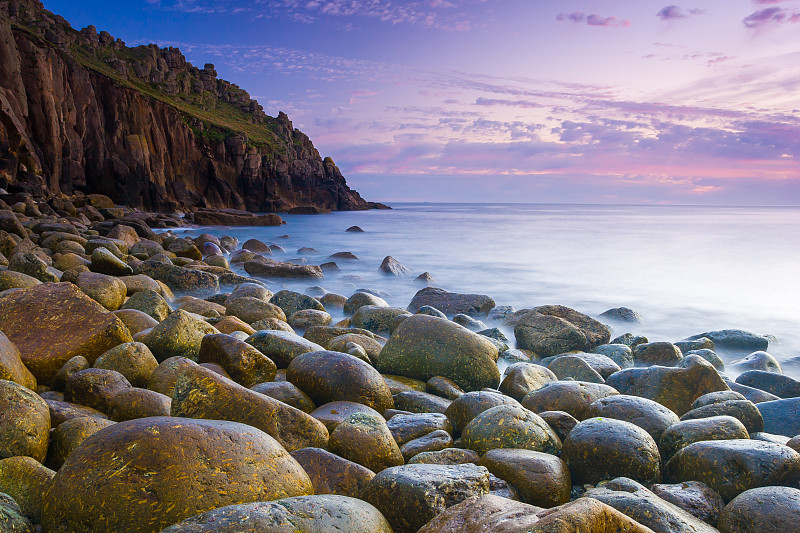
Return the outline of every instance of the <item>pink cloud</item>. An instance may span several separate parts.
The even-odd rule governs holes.
[[[676,5],[671,5],[663,8],[655,15],[663,21],[671,21],[689,18],[691,16],[704,14],[707,12],[702,9],[692,9],[685,11],[680,7]]]
[[[590,26],[611,27],[628,27],[631,23],[627,20],[619,20],[614,16],[604,17],[593,13],[587,15],[580,11],[576,11],[571,13],[561,13],[556,16],[556,20],[561,21],[570,21],[574,23],[585,23]]]
[[[786,9],[778,7],[770,7],[754,12],[743,20],[743,24],[749,28],[758,28],[769,24],[790,23],[795,23],[800,22],[800,12],[789,13]]]

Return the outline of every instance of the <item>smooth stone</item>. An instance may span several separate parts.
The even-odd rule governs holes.
[[[720,372],[725,372],[725,365],[722,359],[713,350],[707,349],[702,349],[700,350],[691,350],[684,353],[684,357],[691,355],[696,355],[701,357],[706,360],[710,363]]]
[[[42,514],[44,530],[53,533],[78,531],[109,532],[154,532],[208,510],[239,503],[267,501],[286,497],[311,494],[314,487],[300,465],[269,435],[247,425],[219,420],[194,420],[182,418],[154,417],[119,423],[97,432],[72,453],[54,478],[52,489],[46,495]],[[108,501],[114,502],[114,513],[96,511]]]
[[[790,437],[800,434],[800,399],[795,398],[779,400],[769,401],[756,404],[757,408],[761,414],[764,422],[763,431],[774,434],[783,435]]]
[[[0,270],[0,291],[4,291],[10,289],[26,289],[42,284],[39,280],[33,277],[23,273],[10,270]]]
[[[412,315],[403,322],[392,335],[382,350],[378,362],[378,370],[383,373],[396,374],[426,381],[432,377],[439,376],[451,379],[466,391],[480,390],[486,387],[495,388],[500,384],[500,374],[497,365],[498,350],[488,339],[470,331],[450,321],[426,315]]]
[[[614,395],[596,400],[590,405],[586,414],[587,418],[606,417],[633,423],[648,432],[657,444],[664,431],[680,421],[679,417],[672,411],[658,403],[648,399],[635,396],[623,395]]]
[[[499,405],[482,412],[470,421],[463,430],[461,437],[462,446],[483,454],[490,450],[498,448],[517,448],[550,453],[556,455],[561,451],[562,443],[551,427],[537,415],[524,408],[511,405]]]
[[[131,335],[135,335],[147,329],[151,329],[157,325],[158,321],[153,318],[149,315],[141,311],[134,309],[121,309],[113,312],[123,323],[128,329]]]
[[[239,296],[234,298],[233,297],[226,299],[226,313],[231,316],[234,316],[251,325],[262,320],[272,318],[280,320],[285,322],[287,316],[281,307],[273,303],[265,301],[262,299],[250,296]]]
[[[454,400],[464,395],[465,393],[453,380],[439,376],[431,378],[426,382],[426,392],[447,398],[447,399]]]
[[[474,496],[462,502],[443,511],[420,529],[418,533],[487,533],[491,532],[514,533],[526,531],[539,520],[536,513],[543,511],[538,507],[491,494],[482,496]]]
[[[396,407],[394,408],[415,413],[444,413],[453,401],[429,393],[413,390],[401,391],[393,395],[393,399]]]
[[[331,432],[351,415],[362,413],[380,417],[381,415],[378,411],[366,405],[360,403],[347,401],[337,401],[322,405],[310,413],[312,417],[320,421]]]
[[[0,330],[0,380],[12,381],[22,386],[31,390],[35,390],[37,385],[37,380],[22,362],[22,355],[14,343],[10,341],[4,333]]]
[[[416,455],[407,461],[407,464],[425,464],[452,465],[470,463],[477,464],[481,458],[475,451],[456,448],[449,448],[438,451],[423,452]]]
[[[564,504],[569,502],[572,486],[570,469],[562,459],[550,454],[524,449],[494,449],[485,453],[481,459],[479,465],[484,466],[493,474],[510,483],[518,492],[523,502],[543,508],[549,508]]]
[[[354,327],[368,330],[372,332],[381,334],[385,333],[392,334],[405,319],[412,315],[408,312],[398,308],[366,305],[361,307],[355,312],[351,318],[352,326]]]
[[[120,308],[125,300],[127,289],[124,283],[117,278],[103,274],[91,272],[83,272],[78,275],[76,284],[82,291],[100,304],[109,311],[114,311]]]
[[[104,353],[95,360],[94,367],[100,369],[119,371],[134,387],[146,387],[150,377],[159,364],[145,344],[135,342],[120,345]]]
[[[542,387],[527,394],[521,402],[524,407],[536,413],[547,411],[564,411],[579,420],[585,419],[590,404],[601,398],[618,394],[617,390],[608,385],[575,381],[557,381],[546,384]]]
[[[42,500],[43,496],[50,488],[55,472],[31,457],[23,456],[16,456],[0,460],[0,493],[4,493],[12,497],[19,506],[23,514],[35,524],[40,523],[41,519]],[[0,510],[0,528],[3,524],[3,516]]]
[[[309,476],[314,487],[315,494],[332,494],[356,498],[360,495],[371,479],[375,476],[374,472],[363,466],[320,448],[303,448],[290,453],[300,464]]]
[[[549,383],[558,381],[558,377],[550,370],[546,367],[536,364],[523,362],[519,362],[508,366],[505,371],[505,376],[499,387],[499,391],[519,401],[520,401],[530,392],[540,389]]]
[[[398,445],[401,446],[415,439],[422,437],[438,430],[442,430],[448,433],[453,433],[453,426],[448,417],[440,413],[415,413],[411,414],[398,414],[391,417],[387,422],[387,426]]]
[[[251,390],[271,397],[307,413],[313,412],[316,408],[316,406],[309,396],[290,382],[285,381],[279,382],[263,382],[250,387]]]
[[[630,347],[624,344],[604,344],[598,346],[593,349],[593,353],[604,355],[614,361],[621,369],[633,367],[635,365],[632,351]]]
[[[305,447],[326,447],[328,440],[328,432],[323,424],[308,414],[272,398],[250,390],[210,370],[197,365],[185,367],[177,379],[172,397],[171,415],[175,417],[185,417],[238,422],[258,428],[274,438],[289,451]]]
[[[748,439],[750,435],[744,425],[737,419],[731,416],[712,416],[703,418],[678,422],[663,432],[658,442],[662,458],[665,462],[681,449],[695,442],[717,440]]]
[[[568,354],[563,356],[558,356],[548,362],[548,368],[561,380],[567,380],[567,379],[585,382],[598,383],[606,383],[601,375],[590,366],[587,362],[580,358]]]
[[[569,433],[579,422],[578,420],[568,413],[561,411],[545,411],[537,414],[551,426],[563,443],[563,441]]]
[[[172,397],[176,380],[185,367],[196,365],[196,362],[184,357],[176,356],[167,359],[161,363],[154,371],[148,381],[148,389]]]
[[[787,487],[762,487],[748,490],[740,494],[730,502],[720,514],[718,523],[720,531],[726,533],[797,532],[800,528],[800,489]]]
[[[711,339],[705,337],[701,337],[693,340],[688,340],[678,341],[674,343],[681,351],[681,352],[685,354],[690,351],[706,350],[714,350],[717,348]]]
[[[443,430],[437,430],[423,436],[409,441],[400,447],[401,454],[406,462],[418,454],[427,452],[440,451],[452,447],[453,441],[451,434]]]
[[[655,365],[671,367],[677,365],[683,357],[680,348],[669,342],[653,342],[649,343],[643,343],[636,346],[633,350],[633,355],[636,364],[645,366],[650,365]]]
[[[771,355],[764,351],[756,351],[743,358],[733,361],[730,365],[732,369],[741,372],[745,372],[749,370],[758,370],[782,374],[782,369],[780,363]]]
[[[167,301],[159,292],[150,290],[144,290],[136,293],[121,305],[121,309],[128,310],[138,310],[148,315],[158,322],[162,322],[172,313],[172,309]]]
[[[0,459],[17,456],[29,456],[41,463],[45,459],[51,422],[49,409],[45,401],[34,392],[15,382],[0,380]]]
[[[729,400],[700,407],[687,412],[681,418],[681,420],[690,420],[718,416],[731,416],[739,420],[745,427],[749,433],[764,432],[764,422],[761,414],[756,405],[747,400]]]
[[[188,358],[196,361],[199,355],[203,337],[208,334],[219,333],[214,327],[193,315],[181,310],[177,310],[151,330],[145,337],[143,341],[160,363],[171,357],[179,356]]]
[[[328,350],[343,352],[346,347],[350,344],[355,344],[361,347],[368,358],[368,362],[377,362],[382,346],[379,342],[372,337],[361,334],[352,333],[338,336],[331,339],[326,345]]]
[[[661,459],[656,443],[644,429],[628,422],[607,418],[591,418],[581,422],[572,430],[564,441],[561,457],[569,464],[574,484],[596,484],[600,481],[622,477],[626,477],[648,484],[661,482]]]
[[[377,370],[360,359],[340,352],[326,351],[317,351],[299,355],[292,360],[287,371],[287,379],[309,395],[315,403],[322,404],[334,401],[351,401],[365,404],[380,412],[395,406],[389,388]]]
[[[94,249],[91,253],[91,262],[90,269],[94,272],[115,276],[122,276],[135,274],[132,267],[120,259],[105,247],[100,246]]]
[[[736,378],[736,382],[743,385],[759,389],[784,399],[800,397],[800,381],[785,375],[769,371],[759,370],[750,370],[741,374]]]
[[[472,391],[461,396],[453,401],[449,406],[444,413],[452,424],[454,434],[459,435],[466,426],[479,414],[491,408],[503,405],[518,407],[522,406],[514,399],[496,392],[482,391]]]
[[[406,309],[412,313],[418,313],[420,309],[425,306],[433,307],[446,315],[453,315],[464,314],[470,316],[486,316],[495,306],[494,300],[487,295],[453,293],[434,287],[426,287],[417,292]]]
[[[649,489],[658,497],[680,508],[712,526],[716,527],[719,515],[725,505],[721,497],[704,483],[695,481],[689,481],[676,484],[654,484]]]
[[[694,340],[704,337],[711,339],[717,347],[722,347],[736,350],[765,351],[768,349],[769,339],[765,336],[737,329],[727,329],[707,332],[689,337],[685,340]]]
[[[259,330],[245,341],[256,348],[266,356],[276,363],[279,368],[286,368],[294,358],[305,353],[321,351],[325,351],[323,347],[317,344],[295,334],[289,332],[273,330]]]
[[[642,322],[643,318],[639,313],[627,307],[619,307],[615,308],[609,309],[599,315],[599,318],[629,323],[638,323]]]
[[[171,398],[165,395],[146,389],[134,387],[122,390],[112,397],[109,406],[109,413],[112,420],[118,422],[140,418],[162,416],[170,416],[171,410]]]
[[[664,474],[665,481],[674,483],[691,480],[701,481],[717,492],[727,502],[746,490],[764,486],[796,486],[800,478],[800,455],[787,446],[759,441],[738,439],[734,440],[702,441],[693,443],[678,451],[665,465]]]
[[[89,416],[81,416],[64,421],[56,426],[52,433],[47,455],[46,465],[57,472],[72,452],[84,441],[90,436],[104,428],[116,423],[111,420]]]
[[[769,393],[755,388],[742,385],[726,377],[725,381],[731,390],[739,393],[749,400],[756,404],[766,402],[781,400],[778,396]]]
[[[74,373],[67,379],[64,391],[64,401],[83,405],[95,409],[110,415],[111,400],[116,394],[123,390],[131,387],[130,382],[120,373],[116,371],[95,368],[91,368]]]
[[[275,363],[252,345],[225,334],[208,334],[203,337],[197,359],[199,363],[216,363],[223,367],[232,379],[244,387],[250,388],[259,383],[272,381],[275,377],[277,370]]]
[[[400,449],[391,434],[382,416],[369,413],[356,413],[348,416],[331,431],[328,446],[331,452],[361,465],[375,472],[379,472],[387,468],[404,464],[404,459]]]
[[[693,402],[690,409],[694,409],[730,400],[746,400],[745,396],[735,391],[732,390],[728,391],[719,391],[706,394],[700,397]]]
[[[607,344],[610,338],[610,330],[604,325],[588,316],[567,307],[556,305],[548,305],[534,308],[530,310],[518,312],[518,319],[514,327],[514,332],[518,348],[527,349],[536,353],[541,357],[551,356],[575,350],[588,351],[601,344]]]
[[[489,493],[489,471],[483,467],[467,464],[449,466],[426,464],[412,464],[385,469],[376,475],[370,482],[361,497],[379,509],[391,524],[394,533],[415,533],[424,525],[444,510],[465,500],[470,497],[485,495]]]
[[[352,315],[360,308],[364,306],[389,307],[389,304],[384,299],[372,294],[364,292],[357,292],[349,297],[344,304],[343,310],[346,315]]]
[[[47,405],[49,410],[52,427],[57,427],[63,423],[74,418],[90,417],[91,418],[108,419],[107,415],[97,410],[92,408],[55,399],[44,399]]]

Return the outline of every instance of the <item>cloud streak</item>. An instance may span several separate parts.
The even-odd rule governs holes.
[[[755,12],[743,19],[744,26],[748,28],[755,29],[771,25],[785,23],[795,23],[800,22],[800,12],[790,12],[786,9],[778,7],[770,7]]]
[[[626,27],[630,26],[630,21],[626,20],[621,20],[614,16],[604,17],[595,13],[587,14],[579,11],[568,13],[561,13],[556,16],[556,20],[562,22],[572,22],[578,24],[582,24],[584,23],[590,26],[605,27]]]
[[[663,21],[674,21],[688,18],[691,16],[705,14],[705,10],[701,9],[691,9],[687,11],[676,5],[671,5],[663,8],[655,15]]]

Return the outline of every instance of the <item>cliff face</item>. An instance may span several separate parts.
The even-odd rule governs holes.
[[[212,64],[200,69],[189,64],[177,48],[160,49],[154,45],[129,48],[123,42],[91,27],[75,32],[63,18],[46,11],[38,0],[0,0],[0,186],[45,197],[79,191],[106,194],[119,203],[150,210],[167,211],[200,207],[245,209],[252,211],[283,211],[300,205],[339,210],[375,208],[348,187],[343,176],[330,157],[323,160],[306,135],[295,129],[285,114],[270,118],[245,91],[217,77]]]

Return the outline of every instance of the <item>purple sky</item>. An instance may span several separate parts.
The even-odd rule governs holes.
[[[281,109],[311,138],[322,154],[333,157],[352,186],[370,200],[593,203],[800,204],[800,0],[709,0],[673,5],[645,0],[572,1],[538,0],[133,0],[108,4],[103,0],[45,0],[46,7],[66,17],[78,28],[92,23],[133,45],[150,42],[179,46],[194,64],[214,63],[221,76],[247,89],[273,116]]]

